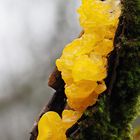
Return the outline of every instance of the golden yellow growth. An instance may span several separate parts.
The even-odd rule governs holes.
[[[120,15],[120,6],[118,0],[108,0],[104,1],[96,0],[82,0],[82,4],[78,10],[80,17],[80,25],[83,27],[84,33],[79,39],[76,39],[65,47],[62,54],[61,58],[56,60],[56,64],[59,71],[61,71],[62,77],[65,82],[65,93],[67,97],[68,101],[68,105],[75,110],[82,111],[86,109],[87,107],[92,105],[96,103],[99,94],[106,90],[106,86],[103,80],[107,77],[107,58],[109,54],[113,49],[113,42],[115,33],[118,23],[118,19]]]
[[[66,140],[66,136],[65,133],[68,128],[72,127],[72,125],[74,125],[81,116],[83,114],[80,112],[69,110],[64,110],[62,114],[62,120],[61,117],[55,112],[51,111],[44,114],[41,118],[39,122],[38,127],[39,132],[38,135],[37,140]]]
[[[119,0],[108,0],[104,1],[96,0],[82,0],[82,4],[78,10],[80,20],[80,24],[84,30],[84,34],[80,38],[76,39],[65,47],[61,56],[60,59],[57,59],[56,64],[59,71],[61,71],[62,78],[65,82],[65,93],[67,97],[67,102],[70,107],[76,111],[68,110],[64,110],[62,114],[62,118],[55,112],[48,112],[41,117],[38,127],[39,133],[37,140],[66,140],[66,136],[65,134],[66,130],[73,126],[81,116],[83,111],[89,106],[94,105],[97,101],[99,94],[103,93],[106,89],[106,85],[104,81],[107,75],[107,58],[110,53],[114,48],[113,43],[115,33],[118,23],[118,19],[120,15],[120,9]]]

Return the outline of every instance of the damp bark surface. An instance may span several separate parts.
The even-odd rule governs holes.
[[[140,101],[140,0],[122,0],[122,14],[120,18],[119,25],[116,34],[114,42],[115,49],[110,55],[108,59],[109,64],[108,67],[108,76],[106,79],[107,90],[99,97],[99,101],[93,106],[88,108],[85,112],[80,120],[71,128],[67,132],[67,136],[69,140],[129,140],[133,139],[132,134],[132,126],[133,120],[137,117],[139,113]],[[37,140],[38,131],[37,127],[38,121],[42,115],[48,111],[57,111],[60,115],[65,107],[66,103],[66,97],[64,91],[64,82],[61,77],[61,73],[56,69],[51,76],[49,81],[49,85],[56,90],[52,99],[49,104],[45,106],[34,126],[31,135],[30,140]]]

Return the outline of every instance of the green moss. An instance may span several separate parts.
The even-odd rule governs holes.
[[[123,2],[123,8],[124,6],[123,11],[124,9],[123,13],[123,17],[127,20],[125,20],[126,24],[125,22],[126,27],[130,27],[128,28],[127,28],[126,32],[127,36],[132,37],[130,38],[135,38],[139,36],[140,32],[140,15],[139,17],[140,9],[140,1],[138,0],[122,0]]]
[[[139,113],[140,103],[140,36],[139,38],[140,32],[140,0],[123,0],[123,13],[121,19],[123,19],[120,24],[124,24],[123,27],[123,34],[119,35],[117,33],[116,43],[121,43],[121,48],[119,54],[119,64],[116,70],[116,78],[113,87],[111,95],[105,94],[100,97],[99,101],[96,106],[98,110],[94,113],[94,107],[87,110],[84,114],[84,118],[79,124],[79,132],[69,138],[72,140],[132,140],[132,123]]]
[[[111,121],[112,125],[116,127],[118,130],[118,136],[116,137],[120,137],[123,140],[132,139],[131,136],[131,125],[134,119],[137,117],[138,113],[139,104],[140,88],[140,54],[139,56],[140,50],[140,46],[130,46],[122,45],[122,49],[121,51],[119,65],[117,69],[117,76],[115,84],[111,95],[110,104],[110,113]]]

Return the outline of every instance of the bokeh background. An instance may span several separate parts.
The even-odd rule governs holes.
[[[78,15],[76,14],[76,10],[80,3],[80,0],[0,0],[0,140],[29,140],[30,132],[34,122],[43,106],[46,104],[51,97],[54,91],[47,86],[48,77],[53,70],[55,66],[55,61],[61,54],[62,50],[66,44],[70,42],[77,37],[81,30],[79,24],[78,20]],[[138,118],[134,125],[137,127],[140,121]]]
[[[55,59],[59,57],[61,54],[63,47],[72,40],[77,37],[80,31],[81,30],[77,19],[76,8],[78,7],[80,0],[0,0],[0,140],[25,140],[29,139],[29,133],[31,130],[34,121],[38,115],[43,106],[45,105],[52,95],[54,91],[46,85],[47,83],[49,75],[53,70],[55,66]]]

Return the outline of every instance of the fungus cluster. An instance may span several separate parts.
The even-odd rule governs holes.
[[[39,124],[39,134],[37,140],[66,140],[65,132],[79,119],[86,108],[95,104],[98,98],[98,96],[106,90],[106,85],[104,80],[107,76],[107,69],[108,63],[107,59],[114,47],[113,44],[115,34],[117,27],[120,14],[120,2],[117,0],[108,0],[104,1],[96,0],[82,0],[82,3],[78,10],[80,22],[80,24],[83,29],[84,33],[80,38],[76,39],[69,44],[65,47],[60,58],[56,60],[56,64],[58,69],[61,73],[63,79],[65,83],[65,92],[67,99],[67,103],[71,110],[64,110],[62,114],[62,120],[56,112],[48,112],[40,119]]]

